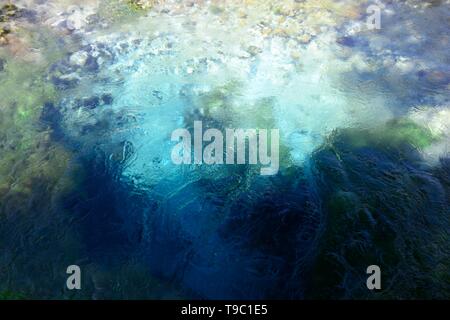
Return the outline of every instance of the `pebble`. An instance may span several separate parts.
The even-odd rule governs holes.
[[[96,96],[92,96],[94,97],[86,98],[83,101],[83,106],[84,106],[90,109],[93,109],[99,106],[100,104],[100,99]]]
[[[80,51],[73,53],[70,57],[70,64],[76,66],[84,66],[86,62],[88,57],[88,53],[84,51]]]
[[[311,40],[312,38],[310,34],[304,33],[306,34],[301,35],[296,37],[297,41],[303,44],[308,44]]]
[[[50,124],[57,123],[61,121],[62,117],[61,113],[59,111],[52,102],[45,102],[40,116],[40,120],[45,123]]]
[[[252,57],[257,55],[261,53],[263,50],[261,48],[254,46],[249,46],[246,51],[252,56]]]
[[[57,88],[62,89],[66,89],[73,88],[78,84],[79,80],[74,74],[70,74],[66,75],[58,76],[55,75],[51,76],[51,81]]]
[[[335,41],[339,44],[343,46],[352,47],[356,46],[355,45],[355,41],[352,37],[344,36],[345,37],[340,37]]]

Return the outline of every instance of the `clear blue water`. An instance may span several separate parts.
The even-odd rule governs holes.
[[[365,26],[365,2],[355,8],[362,14],[319,25],[307,41],[279,35],[262,36],[258,28],[238,25],[230,12],[220,18],[210,10],[180,14],[151,13],[116,23],[112,28],[102,29],[100,22],[70,38],[61,37],[59,46],[69,50],[40,73],[56,92],[56,98],[41,104],[39,122],[49,134],[50,150],[61,147],[70,154],[56,188],[44,173],[31,180],[25,191],[13,192],[13,187],[2,189],[0,219],[0,267],[7,271],[0,274],[0,290],[30,297],[61,298],[204,298],[208,299],[413,298],[448,298],[450,293],[449,208],[450,164],[448,160],[449,114],[449,4],[444,2],[422,7],[414,2],[387,2],[382,17],[382,29],[374,31],[357,31]],[[177,128],[191,128],[197,119],[214,128],[280,128],[281,166],[276,176],[261,176],[258,169],[249,165],[179,166],[172,164],[170,133]],[[83,290],[75,292],[64,289],[66,265],[77,264],[83,268]],[[379,292],[369,292],[365,286],[367,265],[379,264],[383,271],[383,289]],[[41,166],[50,156],[33,160],[25,166]],[[333,10],[318,9],[325,18]],[[2,131],[5,141],[11,136]],[[278,14],[267,19],[280,19]]]

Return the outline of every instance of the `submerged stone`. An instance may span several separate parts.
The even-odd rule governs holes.
[[[65,89],[74,88],[78,83],[78,79],[70,78],[65,78],[56,76],[52,76],[51,78],[51,82],[58,88],[61,89]]]
[[[9,26],[5,26],[1,28],[0,29],[0,45],[5,45],[9,43],[9,38],[8,40],[7,35],[11,33]]]
[[[0,10],[0,22],[4,22],[9,20],[9,18],[16,18],[20,16],[21,10],[15,5],[11,3],[7,3],[9,4],[5,4]]]
[[[0,291],[0,300],[23,300],[27,299],[27,296],[24,294],[20,292],[10,291],[11,290],[7,290],[3,291]]]
[[[99,68],[99,66],[96,58],[95,58],[91,55],[90,55],[86,58],[84,66],[87,71],[92,72],[97,72]]]
[[[63,131],[61,128],[61,123],[63,119],[63,115],[53,102],[45,102],[40,116],[40,120],[44,125],[49,127],[52,131],[51,136],[53,140],[57,141],[63,137]]]
[[[27,20],[28,22],[33,23],[37,23],[38,21],[38,16],[36,11],[34,10],[27,9],[23,9],[21,12],[21,18],[23,18]]]
[[[55,106],[53,102],[46,102],[43,107],[40,118],[40,120],[44,122],[49,124],[61,122],[62,116],[58,109]]]
[[[106,105],[109,105],[113,103],[113,99],[114,100],[112,95],[108,93],[109,94],[103,94],[101,97],[102,102]]]
[[[254,7],[242,11],[239,28],[232,28],[237,12],[220,3],[221,11],[211,15],[208,2],[197,1],[188,9],[201,14],[161,17],[186,28],[171,27],[158,20],[163,12],[175,14],[184,8],[171,8],[172,2],[159,1],[144,29],[133,23],[136,17],[131,15],[126,28],[133,29],[129,37],[118,23],[113,30],[88,33],[76,31],[85,23],[83,16],[78,22],[64,15],[64,32],[74,30],[60,46],[79,53],[63,59],[60,66],[49,72],[56,88],[72,88],[79,82],[77,90],[57,93],[62,103],[54,105],[49,97],[36,100],[33,96],[44,91],[34,70],[25,70],[23,77],[11,80],[14,60],[8,60],[8,78],[2,75],[0,93],[8,107],[0,118],[2,137],[26,135],[25,139],[1,140],[0,171],[6,179],[0,179],[0,190],[9,191],[10,185],[26,195],[24,203],[32,203],[36,190],[48,190],[47,181],[55,181],[67,175],[65,154],[53,154],[48,161],[49,149],[33,154],[35,147],[53,146],[54,133],[59,124],[66,140],[78,146],[83,157],[98,159],[99,167],[108,170],[93,170],[92,184],[76,190],[76,200],[85,192],[90,201],[66,200],[65,206],[82,206],[84,247],[95,252],[96,259],[111,252],[133,256],[134,237],[126,237],[123,231],[136,222],[139,253],[146,251],[146,269],[176,279],[177,285],[205,298],[224,296],[234,298],[296,297],[373,298],[364,286],[364,266],[382,261],[387,282],[391,273],[404,268],[421,277],[422,288],[409,286],[402,275],[396,280],[405,292],[443,291],[432,281],[446,272],[437,252],[449,241],[433,228],[434,220],[447,222],[435,212],[448,209],[442,188],[429,173],[417,168],[408,156],[433,142],[435,134],[427,132],[427,126],[398,121],[385,124],[384,107],[407,106],[390,89],[399,89],[407,96],[414,87],[393,86],[385,91],[379,90],[380,75],[396,77],[377,66],[388,60],[376,59],[361,50],[365,35],[342,36],[340,27],[325,34],[337,16],[350,17],[346,1],[335,5],[330,1],[318,4],[314,0],[289,2],[297,6],[277,9],[277,21],[264,7],[266,2],[244,1],[240,8],[254,2]],[[272,178],[260,177],[258,171],[249,166],[185,167],[181,172],[169,161],[168,132],[204,118],[208,128],[280,128],[280,173]],[[118,9],[101,0],[100,22],[118,21],[111,17],[129,7],[126,1],[116,1]],[[443,74],[425,72],[417,74],[427,86],[447,83]],[[40,139],[30,128],[42,128],[31,121],[34,109],[38,110],[46,138]],[[134,290],[147,297],[140,286],[146,278],[129,288],[122,287],[114,292],[127,295]],[[355,48],[343,61],[334,54],[341,49],[338,45]],[[225,25],[228,32],[215,32],[213,39],[203,26],[218,30]],[[110,282],[93,276],[99,288]],[[125,250],[111,241],[128,242]],[[405,145],[411,145],[399,157],[397,151]],[[134,201],[137,194],[143,194],[143,204]],[[17,165],[17,159],[30,160],[24,166]],[[436,270],[431,279],[422,270]],[[429,59],[437,70],[440,59]],[[388,24],[375,38],[389,32]],[[417,56],[419,66],[431,67]],[[395,282],[392,288],[402,295]],[[310,283],[313,288],[309,291],[303,288]],[[102,232],[90,232],[99,226]],[[121,214],[119,221],[110,218]],[[105,179],[97,179],[101,171]],[[331,14],[338,7],[339,15]],[[103,107],[114,103],[114,108]]]
[[[93,109],[99,106],[100,103],[100,99],[96,96],[94,96],[83,100],[83,105],[88,108]]]
[[[260,54],[263,50],[260,48],[255,46],[252,46],[248,47],[246,51],[252,56],[252,57],[257,55]]]
[[[72,65],[80,66],[84,66],[89,56],[87,52],[85,51],[80,51],[76,52],[71,55],[69,60]]]
[[[345,295],[349,298],[356,297],[373,297],[373,293],[368,292],[362,277],[356,270],[364,270],[369,264],[379,263],[382,268],[386,287],[395,284],[391,290],[377,293],[378,297],[388,298],[392,297],[405,298],[416,296],[421,284],[403,279],[394,279],[393,275],[398,274],[398,266],[402,265],[402,272],[410,273],[429,268],[442,259],[442,249],[448,239],[448,233],[442,232],[443,224],[448,226],[446,196],[438,177],[422,170],[421,165],[414,162],[414,155],[395,157],[394,147],[398,147],[399,138],[386,149],[376,138],[383,130],[373,133],[373,139],[367,139],[365,144],[353,145],[344,131],[333,136],[330,143],[312,156],[319,176],[320,197],[325,200],[325,213],[327,217],[323,236],[317,249],[318,254],[315,260],[307,295],[312,298],[331,299]],[[423,297],[436,297],[446,290],[445,280],[440,275],[440,281],[432,282],[431,286],[437,289],[422,292]],[[441,230],[438,235],[422,231],[434,229]],[[372,135],[360,131],[357,135]],[[428,275],[423,278],[432,279]],[[336,179],[336,174],[342,178]]]
[[[385,124],[372,129],[360,130],[362,129],[351,129],[341,130],[337,135],[341,135],[341,139],[346,139],[346,143],[354,147],[377,146],[384,148],[393,147],[399,150],[404,147],[409,145],[419,149],[422,149],[430,145],[438,138],[427,128],[420,125],[408,119],[394,119]]]
[[[344,46],[351,47],[355,46],[355,41],[352,37],[344,36],[346,37],[341,37],[337,39],[337,43]]]

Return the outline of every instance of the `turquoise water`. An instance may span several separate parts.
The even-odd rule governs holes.
[[[31,10],[26,0],[14,9],[3,7],[9,30],[1,50],[2,68],[0,79],[2,96],[0,131],[2,142],[0,181],[0,269],[0,298],[138,298],[273,299],[350,298],[377,299],[448,298],[450,293],[449,210],[449,71],[448,2],[383,1],[380,30],[367,30],[367,1],[313,2],[264,1],[256,6],[252,1],[196,2],[192,5],[164,2],[149,7],[117,1],[74,3],[47,1]],[[195,120],[210,128],[278,128],[280,132],[280,170],[275,176],[260,176],[259,168],[249,165],[175,165],[171,160],[171,132],[178,128],[192,129]],[[64,287],[67,265],[79,264],[83,271],[83,290],[71,292]],[[366,267],[379,264],[383,273],[383,291],[366,290]]]

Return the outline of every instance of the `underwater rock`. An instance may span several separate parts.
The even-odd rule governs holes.
[[[57,88],[62,89],[66,89],[73,88],[78,84],[79,80],[79,79],[74,77],[68,76],[57,76],[53,75],[52,77],[51,75],[51,81]]]
[[[49,71],[52,75],[58,76],[67,75],[72,73],[76,71],[76,70],[75,66],[70,63],[70,58],[66,56],[63,59],[56,62],[50,66]]]
[[[394,124],[400,126],[402,132],[395,138],[396,142],[388,147],[378,143],[379,131],[341,132],[332,137],[330,142],[312,156],[317,174],[327,220],[322,238],[317,249],[318,254],[315,260],[306,295],[311,298],[330,299],[339,297],[408,298],[420,296],[427,299],[440,297],[448,293],[450,288],[445,280],[445,274],[429,274],[429,270],[450,256],[444,251],[450,235],[447,230],[449,226],[447,194],[439,180],[441,178],[425,170],[418,161],[417,149],[411,149],[398,157],[393,156],[402,143],[417,139],[420,132],[409,124]],[[375,296],[366,289],[364,275],[358,272],[375,263],[382,268],[386,286],[391,290],[378,292]],[[364,140],[369,143],[363,145],[350,143],[349,134],[355,136],[354,140]],[[421,281],[409,281],[410,276],[421,277]],[[400,268],[404,276],[396,277]],[[386,136],[391,136],[395,133],[390,129]],[[428,283],[426,290],[421,283]]]
[[[88,24],[93,25],[91,24],[96,24],[101,22],[101,16],[100,18],[99,14],[95,13],[96,14],[92,14],[86,17],[86,20]]]
[[[111,105],[113,102],[113,96],[111,94],[107,93],[108,94],[102,94],[101,99],[103,103],[103,104],[107,105]]]
[[[63,25],[62,23],[60,26],[65,26],[69,31],[73,31],[77,29],[77,28],[75,24],[72,20],[65,20]]]
[[[55,106],[53,102],[46,102],[43,107],[40,118],[41,121],[48,124],[57,123],[61,121],[62,117],[61,113],[59,111]]]
[[[210,12],[216,15],[219,15],[223,13],[224,11],[224,9],[219,6],[215,5],[211,5],[209,8]]]
[[[99,106],[100,105],[100,101],[99,97],[95,96],[89,98],[83,99],[83,106],[89,108],[89,109],[93,109]]]
[[[425,160],[432,165],[436,165],[440,163],[441,159],[449,158],[450,153],[449,149],[450,137],[450,108],[447,106],[440,106],[426,107],[417,108],[409,113],[408,118],[419,126],[427,128],[433,137],[429,144],[423,146],[421,152]]]
[[[82,6],[84,7],[80,7],[73,5],[74,6],[70,6],[67,10],[68,16],[66,20],[66,26],[68,30],[73,31],[83,31],[86,26],[87,26],[88,22],[87,17],[95,13],[95,9],[93,8]]]
[[[331,139],[335,139],[335,136],[339,136],[339,141],[346,141],[347,144],[351,146],[361,148],[361,147],[374,146],[385,149],[393,148],[396,150],[408,152],[412,148],[420,150],[432,144],[437,138],[427,127],[420,125],[407,118],[392,119],[383,125],[373,128],[369,130],[353,129],[342,130],[332,136]]]
[[[5,291],[0,291],[0,300],[26,300],[28,297],[24,294],[20,292],[16,292],[8,290],[3,290]]]
[[[297,36],[296,39],[299,43],[303,44],[307,44],[311,42],[312,38],[313,37],[309,34],[305,33],[304,34]]]
[[[80,51],[73,53],[70,57],[70,64],[78,66],[84,66],[89,56],[87,52],[85,51]]]
[[[59,109],[55,105],[53,102],[45,102],[40,117],[40,122],[45,125],[52,129],[51,138],[55,141],[59,140],[63,136],[63,132],[61,127],[61,123],[63,118],[63,116]]]
[[[422,70],[418,72],[419,76],[424,78],[428,81],[434,85],[443,86],[449,85],[450,83],[450,73],[448,72],[441,71],[435,70]]]
[[[6,65],[6,61],[4,59],[0,58],[0,72],[4,71]]]
[[[35,10],[29,9],[22,9],[20,12],[20,18],[25,19],[30,23],[32,23],[34,24],[38,22],[38,14]]]
[[[79,5],[71,5],[67,7],[67,3],[57,3],[49,8],[45,4],[42,6],[48,9],[44,12],[39,12],[40,18],[44,24],[52,27],[65,34],[78,35],[82,36],[92,25],[92,21],[88,18],[91,16],[97,14],[99,3],[96,1],[87,1]]]
[[[84,18],[80,7],[59,16],[63,34],[71,33],[60,45],[71,52],[48,75],[57,88],[69,88],[81,83],[78,89],[57,94],[54,100],[62,99],[56,106],[49,97],[26,104],[30,97],[27,90],[19,91],[20,100],[6,105],[17,106],[17,132],[28,132],[23,123],[36,108],[47,134],[60,122],[66,138],[82,148],[76,151],[100,159],[106,170],[92,170],[109,174],[101,184],[111,189],[105,193],[94,174],[89,201],[72,201],[82,208],[84,247],[97,259],[108,251],[125,251],[110,241],[125,228],[137,220],[143,230],[139,235],[139,248],[153,256],[150,263],[171,270],[169,277],[182,287],[208,298],[226,292],[231,297],[304,297],[303,285],[310,280],[319,288],[308,297],[338,289],[333,298],[352,296],[366,298],[370,293],[345,287],[349,283],[366,283],[339,263],[343,260],[360,267],[380,258],[403,270],[395,256],[398,244],[419,222],[434,218],[435,204],[443,199],[440,189],[431,187],[437,181],[415,173],[407,157],[393,162],[400,145],[411,144],[416,149],[429,146],[434,137],[422,126],[398,123],[376,130],[357,130],[330,137],[321,151],[320,144],[333,129],[352,127],[355,122],[363,128],[377,120],[372,113],[360,121],[357,111],[371,102],[379,109],[393,102],[379,90],[368,98],[365,87],[378,82],[374,71],[356,86],[346,81],[352,67],[350,61],[334,61],[334,51],[351,51],[337,45],[359,48],[362,35],[337,38],[341,29],[333,29],[328,38],[323,36],[321,27],[334,26],[333,8],[341,6],[344,19],[349,16],[345,2],[321,1],[294,1],[277,11],[274,19],[273,10],[259,9],[271,1],[237,1],[240,11],[228,9],[228,3],[214,13],[208,12],[210,1],[190,1],[188,5],[196,15],[185,14],[186,18],[161,15],[174,26],[159,25],[160,12],[176,14],[175,1],[168,1],[167,8],[157,7],[152,17],[139,26],[134,12],[128,16],[127,27],[134,31],[117,32],[125,25],[116,24],[110,36],[104,30],[87,34],[90,21],[117,21],[111,16],[129,5],[121,0],[116,11],[108,0],[102,13]],[[264,180],[252,177],[251,169],[246,168],[189,172],[188,167],[181,176],[167,164],[165,142],[173,126],[181,126],[201,117],[215,127],[230,125],[241,127],[284,128],[289,148],[295,148],[297,158],[307,158],[318,147],[310,162],[320,168],[316,177],[301,178],[309,163],[289,162],[289,175]],[[93,297],[104,298],[117,293],[126,296],[147,285],[149,267],[145,265],[131,285],[129,269],[122,273],[123,281],[108,281],[119,274],[114,272],[106,276],[90,272],[96,289]],[[430,187],[437,201],[428,202],[406,219],[402,220],[405,209],[394,206],[411,193],[421,203]],[[58,161],[51,161],[43,175],[36,169],[48,155],[46,150],[30,160],[36,182],[60,178],[60,174],[51,175]],[[145,194],[145,205],[115,197],[119,180],[133,182],[133,189],[124,183],[122,194]],[[411,254],[425,261],[426,267],[444,273],[442,262],[428,263],[428,257],[410,250]],[[440,131],[448,114],[443,114],[438,120],[426,117],[424,122]],[[128,163],[129,159],[137,160],[123,172],[105,166],[111,162]],[[43,186],[24,176],[20,185],[21,191]],[[28,159],[27,154],[15,155],[11,166],[0,163],[8,179],[16,159]],[[416,232],[417,239],[399,244],[416,249],[421,237],[429,241],[428,235]],[[170,251],[169,258],[146,247],[148,238],[159,239],[155,246],[159,252]],[[423,82],[444,83],[437,73],[429,82],[427,72],[422,72]],[[97,149],[90,148],[92,141],[108,151],[104,162]],[[42,92],[36,79],[23,88]],[[4,100],[10,92],[16,92],[16,85],[5,91],[3,82],[0,88]],[[39,141],[40,145],[50,145],[56,139],[52,136]],[[312,278],[307,269],[318,254]],[[7,142],[17,150],[34,138],[21,143]],[[219,226],[222,230],[220,236],[206,237]],[[24,84],[33,72],[26,70],[26,77],[15,82]],[[158,214],[168,226],[156,227]],[[124,219],[112,222],[115,213],[124,213]],[[183,232],[163,232],[178,225]],[[172,179],[187,186],[180,192]],[[10,184],[0,181],[0,190],[8,190]],[[429,203],[431,216],[421,215]],[[78,198],[87,188],[74,190]],[[234,77],[240,83],[226,86]],[[9,123],[1,113],[2,127]],[[440,59],[431,60],[437,70]],[[322,192],[321,198],[315,196],[316,188]],[[76,48],[81,44],[90,43],[87,48]],[[213,32],[224,26],[227,32]],[[294,70],[291,58],[298,60]],[[234,29],[235,20],[243,24]],[[195,20],[188,25],[180,20]],[[370,63],[370,56],[360,55]],[[328,261],[337,256],[341,261]],[[310,22],[302,23],[310,15]],[[102,107],[114,104],[114,108]],[[33,220],[40,226],[41,220]]]
[[[93,57],[92,55],[88,55],[87,59],[85,61],[84,68],[89,72],[97,72],[99,68],[99,65],[97,61],[97,58]]]
[[[0,29],[0,45],[4,45],[9,44],[9,40],[7,36],[8,35],[11,33],[10,27],[9,26],[5,26],[1,28]]]
[[[83,107],[90,109],[94,109],[102,105],[110,105],[113,103],[114,99],[111,93],[105,93],[103,95],[97,96],[86,97],[79,99],[79,98],[74,100],[73,103],[74,103],[74,107],[78,108]]]
[[[345,37],[340,37],[335,41],[339,44],[343,46],[351,47],[355,46],[355,41],[352,37],[344,36]]]
[[[0,22],[5,22],[10,20],[10,18],[16,18],[20,16],[21,12],[21,11],[16,5],[9,3],[9,4],[2,5],[4,6],[0,9]]]
[[[255,46],[252,46],[248,47],[246,51],[253,57],[259,54],[263,51],[261,48]]]
[[[436,106],[434,107],[425,107],[417,108],[409,113],[409,118],[420,126],[425,127],[430,130],[433,135],[437,137],[446,137],[450,136],[450,106],[442,106],[440,107]]]
[[[153,90],[152,95],[156,98],[161,101],[163,99],[163,95],[161,91],[155,90]]]
[[[151,8],[155,5],[156,1],[154,0],[127,0],[127,2],[133,9],[138,10],[143,10]]]

